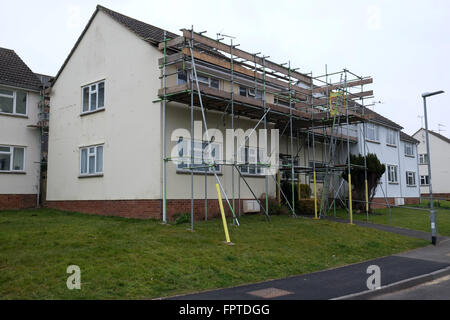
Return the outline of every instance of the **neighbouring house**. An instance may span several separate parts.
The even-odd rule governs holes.
[[[358,124],[358,143],[351,153],[375,153],[382,164],[385,164],[386,168],[385,174],[382,177],[373,200],[376,206],[383,206],[387,203],[391,205],[401,205],[418,203],[420,199],[418,173],[418,157],[417,146],[419,142],[412,137],[401,131],[404,128],[373,110],[366,111],[374,116],[366,124]]]
[[[420,192],[423,197],[429,197],[429,186],[428,163],[431,159],[432,186],[433,196],[437,198],[450,199],[450,170],[448,166],[450,162],[450,139],[440,134],[429,130],[430,156],[428,156],[426,142],[426,132],[423,127],[416,132],[412,136],[419,141],[418,149],[420,184]]]
[[[33,73],[30,69],[14,51],[6,48],[0,48],[0,209],[20,209],[38,206],[38,195],[40,191],[40,156],[41,152],[39,114],[39,108],[43,86],[38,74]]]

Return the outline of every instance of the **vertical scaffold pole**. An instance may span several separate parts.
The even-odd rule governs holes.
[[[231,123],[233,134],[233,140],[234,138],[234,66],[233,45],[233,40],[231,37],[230,42],[230,52],[231,74]],[[235,143],[233,143],[233,149],[232,153],[233,157],[233,165],[231,166],[232,182],[232,206],[234,212],[235,210],[235,177],[234,172],[236,163],[235,154],[236,156],[235,147]],[[235,220],[233,220],[233,225],[235,222]]]
[[[294,216],[296,216],[295,211],[295,183],[294,178],[295,180],[294,171],[294,159],[293,138],[293,122],[292,117],[293,113],[292,98],[292,88],[291,73],[291,69],[290,60],[289,62],[289,67],[288,71],[289,75],[289,101],[290,111],[289,115],[290,127],[290,141],[291,163],[291,178],[292,200],[292,212]]]
[[[265,62],[265,58],[264,56],[262,60],[263,66],[263,99],[264,113],[266,113],[266,107],[267,109],[266,100],[266,73]],[[265,178],[265,198],[266,212],[269,213],[269,209],[268,190],[268,184],[267,167],[264,168]],[[267,149],[268,147],[267,125],[267,117],[265,117],[264,120],[264,127],[265,131],[264,136],[265,141],[264,142]],[[266,164],[268,159],[264,159],[264,161]],[[268,149],[265,153],[267,156],[267,153]],[[273,146],[271,146],[272,150]],[[256,90],[255,93],[256,95]]]
[[[193,79],[194,75],[191,69],[190,77],[191,93],[191,110],[190,114],[191,120],[190,118],[191,126],[190,124],[191,146],[191,165],[190,163],[191,171],[191,230],[194,230],[194,176],[193,172],[194,168],[194,90]],[[191,48],[194,48],[194,42],[193,38],[194,34],[193,27],[192,25],[191,34]]]
[[[315,151],[315,142],[314,121],[314,94],[313,87],[314,89],[312,78],[313,80],[313,76],[311,71],[311,119],[312,146],[312,150],[313,156],[312,154],[313,162],[313,177],[314,199],[314,219],[318,219],[317,210],[317,187],[316,172]]]
[[[348,108],[347,97],[345,93],[347,89],[347,72],[348,71],[344,70],[344,87],[345,89],[343,95],[344,93],[344,105],[346,112],[347,134],[347,151],[348,173],[348,182],[349,204],[349,214],[350,224],[353,224],[352,205],[352,194],[351,173],[351,169],[350,152],[349,131],[349,112]]]
[[[163,223],[167,223],[166,200],[167,196],[166,191],[167,176],[166,178],[167,159],[166,138],[166,69],[167,49],[166,51],[167,44],[166,31],[164,31],[164,46],[163,69],[163,87],[164,95],[162,101],[162,129],[163,161],[163,191],[162,189],[163,197]]]

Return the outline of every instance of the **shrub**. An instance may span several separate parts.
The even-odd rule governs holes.
[[[278,203],[277,199],[274,197],[269,197],[268,200],[268,214],[271,215],[287,215],[291,212],[290,211],[287,207],[283,205]],[[263,193],[260,197],[260,201],[263,206],[265,206],[265,196]],[[261,208],[261,212],[264,212],[263,208]]]
[[[296,210],[298,214],[309,215],[314,215],[314,200],[313,198],[309,198],[307,199],[300,199],[296,201]],[[317,210],[319,210],[320,206],[320,201],[321,201],[318,197],[317,202]]]
[[[311,196],[311,189],[309,185],[307,184],[300,184],[300,194],[301,198],[310,198]]]

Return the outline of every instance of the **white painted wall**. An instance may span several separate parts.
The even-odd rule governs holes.
[[[379,141],[377,142],[365,139],[365,153],[375,153],[380,161],[382,163],[386,165],[386,172],[382,177],[378,188],[375,195],[376,198],[382,198],[386,197],[391,198],[419,197],[418,184],[416,183],[416,187],[407,186],[406,181],[406,171],[412,171],[416,173],[416,179],[418,182],[417,165],[417,152],[415,149],[415,157],[409,157],[404,155],[404,142],[400,140],[400,135],[397,129],[395,134],[396,146],[388,145],[387,140],[388,130],[393,130],[384,126],[378,125],[379,135]],[[364,143],[363,124],[358,124],[358,146],[351,151],[354,153],[364,153]],[[388,182],[387,165],[397,165],[398,175],[398,183],[392,183]]]
[[[95,200],[118,199],[161,199],[161,113],[161,104],[151,102],[157,98],[157,91],[160,87],[158,58],[162,56],[158,50],[141,40],[137,36],[105,14],[99,11],[52,89],[51,96],[52,103],[49,142],[48,179],[47,200]],[[80,167],[80,147],[104,142],[104,177],[79,179]],[[105,78],[105,111],[81,117],[81,87],[85,85]]]
[[[38,184],[39,165],[38,165],[40,153],[39,138],[39,133],[37,128],[31,128],[26,126],[31,125],[36,125],[38,121],[38,111],[39,93],[28,91],[27,96],[27,117],[17,117],[4,115],[0,115],[0,145],[8,145],[25,147],[25,174],[4,173],[0,173],[0,194],[37,194]],[[7,88],[13,90],[15,88]]]
[[[450,171],[449,167],[450,159],[450,144],[447,142],[429,133],[431,159],[432,183],[433,193],[450,193]],[[425,129],[420,129],[414,136],[415,139],[419,140],[418,150],[418,154],[427,154]],[[424,165],[419,165],[419,175],[428,175],[428,168],[426,164]],[[429,193],[429,186],[423,186],[419,188],[421,193]]]

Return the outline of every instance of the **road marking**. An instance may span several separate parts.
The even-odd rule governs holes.
[[[253,295],[258,297],[267,298],[274,298],[289,295],[294,293],[284,290],[276,288],[267,288],[265,289],[264,289],[248,292],[248,294]]]

